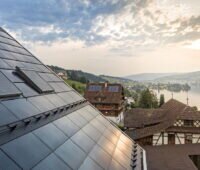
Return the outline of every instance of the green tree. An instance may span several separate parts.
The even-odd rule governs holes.
[[[140,95],[138,103],[138,107],[145,108],[157,108],[158,106],[158,101],[156,96],[152,91],[147,88],[148,89],[143,90]]]
[[[164,94],[161,94],[160,97],[159,107],[161,107],[165,102]]]

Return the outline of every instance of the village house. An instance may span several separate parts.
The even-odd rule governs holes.
[[[184,104],[176,100],[171,99],[160,108],[156,109],[145,109],[137,108],[130,110],[125,113],[124,124],[126,129],[126,133],[133,139],[137,141],[143,145],[156,145],[179,144],[189,144],[200,143],[200,112],[195,110],[195,109]]]
[[[88,83],[86,89],[84,97],[91,103],[108,118],[114,122],[117,123],[119,123],[123,121],[124,104],[125,100],[124,94],[124,90],[121,84],[111,84],[106,82],[104,83]]]
[[[60,72],[57,74],[60,78],[65,79],[67,79],[67,73],[65,72],[66,73],[62,72]]]

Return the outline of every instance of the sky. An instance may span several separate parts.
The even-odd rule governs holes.
[[[103,74],[115,76],[123,76],[140,73],[188,72],[196,71],[200,71],[200,0],[33,0],[1,0],[0,9],[0,26],[5,29],[18,40],[42,61],[46,64],[59,66],[68,69],[81,70],[95,74]]]

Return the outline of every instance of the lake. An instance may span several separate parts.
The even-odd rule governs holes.
[[[197,106],[200,111],[200,87],[191,87],[191,90],[187,92],[189,93],[182,91],[180,92],[173,92],[173,98],[182,102],[183,103],[187,104],[187,95],[189,100],[188,99],[189,106]],[[171,92],[167,90],[160,90],[158,93],[158,90],[153,90],[157,95],[158,99],[160,96],[160,94],[164,94],[165,98],[165,102],[172,98],[172,92]]]

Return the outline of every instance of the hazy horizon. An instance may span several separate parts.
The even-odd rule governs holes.
[[[37,0],[33,1],[29,0],[21,0],[17,1],[7,0],[2,0],[0,8],[0,25],[4,28],[21,42],[34,54],[46,64],[59,66],[68,69],[81,70],[98,75],[102,74],[121,77],[134,74],[147,73],[193,72],[200,70],[200,1],[198,0],[134,0],[79,0],[75,1],[69,0]]]

